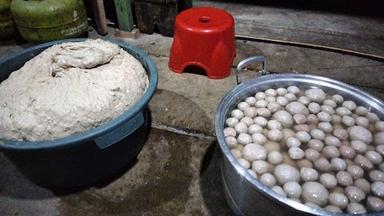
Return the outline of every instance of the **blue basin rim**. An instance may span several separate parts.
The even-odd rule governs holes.
[[[140,61],[145,69],[149,78],[149,86],[141,99],[132,106],[128,110],[112,120],[90,130],[62,138],[53,140],[32,142],[22,141],[0,140],[0,150],[15,151],[46,150],[51,150],[61,148],[67,148],[71,146],[86,142],[91,141],[108,133],[125,124],[136,116],[139,112],[143,112],[143,110],[149,102],[153,95],[156,89],[158,81],[158,72],[155,64],[151,58],[142,50],[122,40],[110,39],[105,39],[120,46],[122,48]],[[16,53],[0,59],[0,68],[4,68],[8,64],[12,64],[13,61],[17,61],[21,58],[25,58],[25,56],[29,56],[30,59],[52,45],[68,42],[84,41],[88,38],[73,38],[71,39],[59,40],[46,43],[31,47]],[[133,124],[135,124],[137,121],[133,120]],[[24,61],[21,65],[25,63]]]

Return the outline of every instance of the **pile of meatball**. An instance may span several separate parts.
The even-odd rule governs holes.
[[[354,101],[345,99],[339,94],[326,94],[321,88],[300,89],[296,86],[290,86],[286,88],[269,89],[258,92],[242,101],[230,112],[230,116],[226,119],[224,133],[226,143],[239,164],[252,176],[278,194],[309,206],[316,208],[323,208],[328,211],[333,212],[357,214],[384,210],[384,122],[369,108],[357,105]]]

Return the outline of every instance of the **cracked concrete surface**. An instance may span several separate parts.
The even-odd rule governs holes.
[[[231,215],[232,213],[225,200],[221,183],[219,164],[221,155],[214,137],[214,115],[219,101],[235,84],[234,68],[230,77],[219,80],[211,80],[203,76],[191,73],[175,74],[168,69],[169,51],[173,38],[154,35],[142,35],[138,40],[127,40],[147,52],[155,62],[159,71],[159,82],[158,89],[149,105],[152,121],[152,125],[147,142],[136,160],[132,162],[131,168],[106,182],[75,190],[51,190],[36,185],[22,175],[19,170],[0,152],[0,215],[130,215]],[[236,34],[253,35],[275,39],[283,39],[332,46],[383,55],[384,19],[324,12],[282,8],[224,1],[197,1],[195,5],[206,5],[224,8],[233,14],[236,20]],[[237,55],[233,67],[241,60],[249,56],[258,55],[265,55],[268,59],[269,70],[276,73],[289,72],[309,73],[331,77],[358,86],[384,100],[384,63],[353,56],[319,50],[250,41],[237,40]],[[13,41],[0,44],[0,56],[4,56],[32,45],[30,44],[17,44]],[[253,78],[259,74],[251,70],[243,73],[243,79]],[[90,31],[89,38],[102,37]],[[113,28],[106,37],[113,37]]]

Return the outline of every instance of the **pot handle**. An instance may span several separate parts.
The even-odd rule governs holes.
[[[143,112],[145,111],[141,111],[131,118],[131,119],[120,125],[113,130],[108,133],[102,135],[102,136],[98,137],[94,140],[96,144],[100,149],[104,149],[120,141],[128,136],[133,132],[139,128],[144,122],[144,116]]]
[[[243,69],[244,68],[248,65],[257,62],[261,62],[262,64],[262,68],[261,75],[263,76],[267,74],[267,62],[266,57],[262,56],[251,56],[253,57],[249,57],[243,60],[237,65],[236,74],[236,78],[237,84],[240,84],[241,82],[240,78],[240,74]]]

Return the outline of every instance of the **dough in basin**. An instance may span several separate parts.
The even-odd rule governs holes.
[[[0,84],[0,139],[34,141],[50,140],[61,138],[93,128],[118,116],[128,109],[142,97],[148,86],[148,78],[144,68],[138,60],[115,44],[98,39],[79,42],[70,42],[52,46],[27,62],[18,70],[13,72],[9,77]]]

